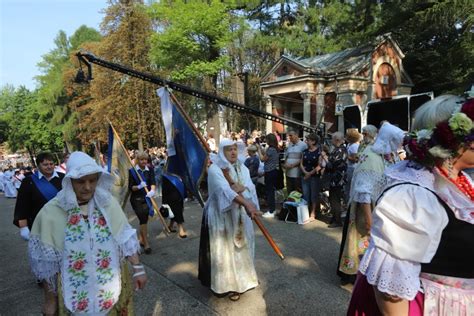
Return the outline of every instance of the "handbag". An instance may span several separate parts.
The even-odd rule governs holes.
[[[163,218],[170,218],[170,219],[174,218],[174,215],[171,209],[168,204],[163,204],[160,208],[159,210]]]
[[[303,225],[307,223],[309,223],[309,214],[308,205],[304,204],[297,206],[297,220],[298,224]]]

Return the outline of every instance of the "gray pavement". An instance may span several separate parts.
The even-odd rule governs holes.
[[[276,256],[256,226],[256,268],[260,283],[257,288],[242,295],[239,301],[233,302],[226,298],[216,298],[197,280],[199,237],[202,210],[197,202],[186,202],[185,207],[185,216],[188,238],[180,239],[176,233],[166,238],[158,221],[153,221],[150,226],[152,255],[141,255],[141,261],[145,264],[148,275],[147,289],[134,294],[135,310],[137,315],[316,315],[344,315],[350,299],[350,293],[339,286],[339,280],[335,273],[341,235],[341,229],[328,229],[325,223],[317,221],[304,225],[291,224],[272,219],[262,219],[265,225],[287,258],[283,262]],[[15,199],[6,199],[0,192],[0,245],[2,252],[0,275],[0,315],[40,315],[40,308],[42,301],[42,290],[36,285],[30,272],[26,255],[27,244],[20,239],[17,228],[12,224],[13,211]],[[132,225],[137,226],[138,222],[128,204],[126,211]]]

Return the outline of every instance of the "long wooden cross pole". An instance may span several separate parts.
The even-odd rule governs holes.
[[[164,218],[161,214],[155,200],[152,198],[150,198],[151,201],[154,209],[160,220],[164,228],[166,236],[167,235],[169,235],[170,231],[169,227],[166,223]],[[129,153],[128,152],[122,142],[119,135],[118,134],[109,119],[108,122],[110,125],[113,131],[115,137],[116,137],[122,148],[125,153]],[[133,163],[129,155],[127,154],[128,161],[132,169],[134,167]],[[137,171],[137,175],[141,183],[143,180],[141,176]],[[147,187],[144,188],[147,194],[149,191]]]

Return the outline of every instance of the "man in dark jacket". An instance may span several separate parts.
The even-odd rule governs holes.
[[[55,172],[54,157],[49,153],[45,152],[37,155],[36,159],[36,163],[38,170],[23,180],[19,189],[15,207],[13,224],[20,228],[20,234],[23,239],[28,240],[30,231],[37,214],[48,201],[55,197],[62,187],[62,181],[64,174]]]

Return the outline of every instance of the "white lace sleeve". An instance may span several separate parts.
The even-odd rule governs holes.
[[[376,247],[372,243],[369,247],[360,264],[359,271],[365,275],[369,284],[376,286],[379,291],[408,300],[413,300],[420,288],[420,281],[419,277],[421,269],[420,263],[397,259],[386,252]]]
[[[60,267],[62,259],[62,252],[42,242],[37,235],[31,235],[28,245],[28,253],[31,269],[35,277],[40,280],[45,280],[53,291],[56,292],[56,286],[57,276],[60,271]]]
[[[116,235],[116,240],[118,244],[120,256],[123,258],[139,253],[140,247],[137,237],[135,229],[131,227],[131,225],[127,223],[121,233],[117,237]]]
[[[375,201],[380,193],[382,192],[385,185],[385,178],[383,174],[372,170],[365,170],[356,171],[353,176],[351,184],[350,199],[352,201],[360,203],[370,203]]]

